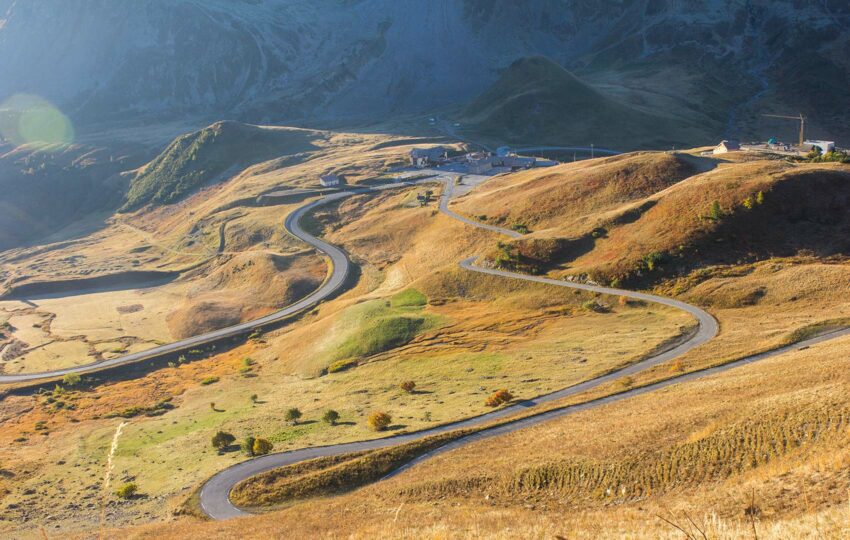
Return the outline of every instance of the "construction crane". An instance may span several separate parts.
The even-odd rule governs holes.
[[[799,146],[802,147],[804,143],[805,139],[805,132],[806,118],[800,112],[798,116],[779,115],[765,114],[761,115],[767,117],[786,119],[797,120],[800,122],[799,142]]]

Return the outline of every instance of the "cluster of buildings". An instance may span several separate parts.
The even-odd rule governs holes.
[[[437,166],[446,163],[448,160],[448,149],[441,146],[430,148],[415,148],[410,151],[410,155],[411,165],[418,168],[424,168],[432,166]]]
[[[529,156],[521,156],[507,147],[500,147],[495,154],[487,152],[472,152],[460,157],[450,158],[448,149],[441,146],[430,148],[415,148],[410,151],[410,162],[413,167],[424,168],[445,165],[449,163],[459,163],[465,165],[469,174],[485,174],[495,169],[521,170],[536,167],[556,165],[555,161],[543,160]]]
[[[320,185],[323,187],[338,187],[345,183],[343,177],[335,174],[328,174],[320,176]]]
[[[737,140],[723,140],[710,152],[714,155],[737,151],[744,151],[767,152],[794,155],[800,155],[809,153],[814,149],[818,149],[820,153],[824,154],[836,150],[835,141],[813,140],[808,140],[804,141],[803,145],[784,143],[775,138],[771,138],[765,143],[740,144]]]

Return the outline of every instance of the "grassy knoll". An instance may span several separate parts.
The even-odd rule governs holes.
[[[807,253],[820,257],[850,255],[850,245],[845,240],[850,217],[845,202],[850,189],[850,167],[838,164],[793,164],[768,160],[713,161],[688,154],[643,153],[562,166],[542,171],[533,171],[493,182],[457,205],[466,215],[488,215],[488,222],[525,222],[536,232],[530,237],[493,246],[490,256],[493,261],[508,261],[508,266],[541,268],[560,276],[589,275],[594,281],[641,288],[704,266],[719,264],[729,265]]]
[[[285,155],[306,152],[317,148],[310,143],[311,131],[288,129],[271,129],[232,122],[219,122],[197,132],[179,137],[161,154],[143,169],[137,177],[133,180],[122,211],[133,211],[149,203],[168,204],[182,199],[194,190],[215,179],[230,170],[234,174],[251,165]]]

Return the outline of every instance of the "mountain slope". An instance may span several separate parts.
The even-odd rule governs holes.
[[[504,141],[517,144],[559,144],[588,145],[592,142],[604,146],[622,148],[657,147],[681,141],[699,142],[710,135],[679,121],[640,111],[617,102],[581,80],[551,60],[541,57],[516,60],[507,68],[493,86],[474,100],[462,113],[465,129],[493,141]]]
[[[52,234],[75,221],[89,216],[94,212],[108,212],[120,205],[127,183],[119,174],[123,170],[137,165],[144,154],[136,149],[126,153],[121,150],[81,145],[48,145],[32,144],[14,147],[0,143],[0,251]]]
[[[675,111],[678,117],[710,127],[715,136],[726,130],[744,137],[766,128],[787,139],[794,126],[765,120],[758,115],[766,109],[808,114],[814,135],[840,139],[848,134],[847,51],[850,7],[836,0],[815,3],[784,0],[768,3],[705,1],[696,4],[653,0],[607,0],[602,2],[439,0],[429,2],[378,0],[153,1],[144,3],[72,0],[58,5],[50,0],[0,0],[0,73],[0,101],[18,92],[33,93],[51,100],[79,122],[124,121],[128,118],[229,117],[256,123],[385,118],[404,113],[419,113],[467,103],[495,82],[500,71],[517,59],[542,54],[632,106]]]
[[[588,275],[598,282],[638,286],[679,275],[701,266],[759,261],[774,257],[812,256],[841,258],[850,255],[850,166],[837,164],[794,164],[769,160],[722,162],[680,154],[634,154],[557,167],[543,172],[533,171],[492,183],[455,205],[460,212],[486,217],[487,222],[505,225],[522,224],[532,230],[532,235],[504,245],[491,255],[496,264],[516,265],[574,276]]]
[[[133,179],[122,210],[131,211],[150,203],[161,203],[166,204],[176,202],[203,185],[217,179],[229,172],[234,174],[251,165],[278,157],[306,152],[317,149],[310,141],[316,137],[316,132],[284,128],[265,128],[232,122],[218,122],[210,126],[193,133],[181,136],[174,141]]]

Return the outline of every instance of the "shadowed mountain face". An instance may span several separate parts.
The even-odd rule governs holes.
[[[840,0],[752,2],[641,0],[586,2],[559,0],[235,0],[155,0],[144,2],[114,2],[107,0],[0,0],[0,100],[19,91],[51,99],[78,122],[190,116],[229,117],[253,122],[373,119],[467,103],[490,87],[506,67],[519,58],[544,55],[622,103],[648,109],[663,109],[669,116],[709,126],[712,132],[743,136],[768,129],[790,139],[794,126],[761,119],[758,112],[802,112],[811,116],[813,127],[836,139],[846,135],[850,62],[850,6]]]

